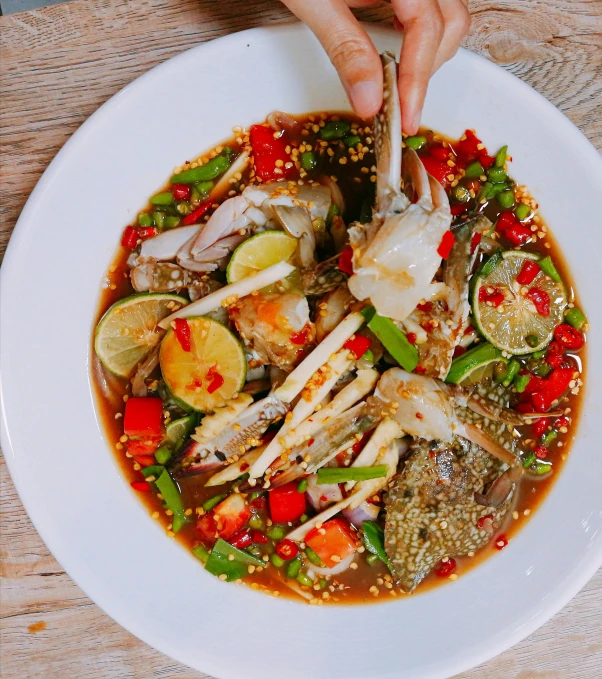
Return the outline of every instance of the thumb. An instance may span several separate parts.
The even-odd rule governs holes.
[[[382,70],[379,56],[369,37],[343,0],[283,0],[290,10],[312,30],[324,48],[337,71],[355,112],[362,118],[367,118],[376,114],[381,106],[383,83]]]

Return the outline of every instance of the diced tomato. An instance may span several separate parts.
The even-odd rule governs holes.
[[[482,234],[477,232],[475,233],[474,233],[471,239],[471,254],[475,254],[474,253],[481,242],[482,238]]]
[[[267,536],[260,531],[255,529],[252,533],[252,542],[256,544],[264,544],[268,542],[268,540]]]
[[[207,212],[212,206],[216,202],[213,198],[201,203],[201,204],[186,216],[182,218],[181,223],[183,225],[192,225],[197,223]]]
[[[250,129],[250,143],[252,147],[255,173],[263,182],[281,179],[287,179],[296,175],[297,169],[291,161],[290,154],[286,152],[286,147],[291,145],[287,133],[281,133],[276,139],[274,130],[270,127],[265,125],[253,125]],[[289,167],[285,166],[290,163]]]
[[[437,250],[437,252],[443,259],[447,260],[455,243],[455,238],[452,232],[449,230],[444,233],[440,244]]]
[[[506,536],[502,534],[497,537],[495,541],[494,546],[496,549],[501,551],[503,549],[507,546],[509,541],[508,540]]]
[[[269,501],[270,515],[273,522],[278,523],[296,522],[306,512],[306,503],[305,494],[298,491],[296,482],[291,482],[282,486],[275,488],[269,492]]]
[[[229,540],[230,544],[235,547],[242,550],[253,543],[252,535],[249,530],[242,530],[237,533]]]
[[[454,216],[458,216],[464,213],[468,208],[468,203],[455,203],[451,205],[450,206],[450,211],[453,217]]]
[[[435,574],[439,577],[444,578],[448,577],[455,571],[456,567],[456,561],[452,558],[447,558],[447,560],[441,562],[436,566],[435,570]]]
[[[547,447],[543,445],[539,444],[535,446],[534,451],[535,454],[538,459],[543,459],[547,457],[548,453],[549,452]]]
[[[306,544],[317,554],[327,567],[332,567],[352,554],[356,551],[356,534],[348,522],[341,518],[335,518],[326,522],[319,528],[314,528],[308,533],[305,539]]]
[[[209,513],[199,518],[196,524],[196,532],[199,539],[207,546],[212,546],[219,537],[227,541],[239,534],[251,516],[251,512],[245,501],[240,494],[233,493],[220,503]]]
[[[519,224],[517,217],[511,212],[503,212],[499,217],[496,223],[495,228],[499,233],[503,234],[510,228],[515,225]]]
[[[124,248],[131,249],[135,249],[137,245],[138,239],[138,232],[135,228],[131,226],[127,226],[124,231],[122,237],[121,244]]]
[[[188,321],[184,318],[177,318],[174,322],[174,334],[184,352],[191,352],[191,333]]]
[[[212,366],[209,370],[207,374],[207,378],[209,379],[209,384],[207,388],[208,393],[211,394],[213,393],[223,385],[225,381],[222,375],[217,371],[215,366]]]
[[[543,417],[536,420],[535,421],[532,426],[532,430],[534,437],[538,438],[544,435],[550,425],[550,417]]]
[[[205,545],[209,547],[212,547],[218,539],[217,522],[213,513],[211,512],[200,517],[197,521],[195,527],[196,534],[199,540]]]
[[[526,260],[523,265],[519,273],[516,278],[517,283],[521,285],[530,285],[536,277],[541,269],[537,263],[531,260]]]
[[[366,352],[370,348],[371,340],[367,337],[361,334],[357,334],[345,342],[344,347],[353,353],[357,359],[361,358]]]
[[[124,418],[124,431],[126,435],[136,437],[145,437],[161,436],[162,432],[163,418],[163,405],[160,398],[150,397],[130,397],[126,402]]]
[[[191,189],[190,185],[184,184],[173,184],[171,188],[171,192],[175,199],[189,201],[191,193]]]
[[[163,436],[157,437],[150,437],[130,438],[127,442],[127,452],[138,462],[144,466],[149,466],[149,464],[155,464],[154,454],[163,438]]]
[[[565,348],[571,350],[579,350],[584,344],[584,339],[582,334],[572,326],[566,323],[562,323],[556,327],[554,331],[554,338]]]
[[[296,557],[299,551],[299,548],[296,543],[289,539],[283,539],[276,547],[276,552],[282,559],[286,560],[290,560]]]
[[[351,246],[346,246],[341,252],[339,256],[338,265],[338,269],[349,275],[353,275],[353,267],[352,263],[353,255],[353,250]]]
[[[427,172],[445,187],[449,182],[447,175],[453,174],[452,169],[448,166],[446,162],[442,161],[430,156],[421,156],[422,162]]]
[[[149,483],[145,481],[135,481],[130,484],[132,488],[140,492],[148,492],[152,489],[151,488]]]
[[[538,314],[543,317],[549,316],[550,312],[550,298],[548,292],[535,287],[530,289],[526,294],[526,296],[534,305]]]
[[[512,243],[516,247],[517,247],[525,243],[531,236],[531,231],[528,227],[519,223],[513,225],[504,232],[504,237]]]

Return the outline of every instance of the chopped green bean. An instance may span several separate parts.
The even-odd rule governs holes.
[[[552,465],[549,463],[542,462],[538,460],[530,469],[531,472],[537,475],[543,475],[549,473],[552,469]]]
[[[297,576],[297,580],[300,584],[308,587],[312,587],[313,585],[313,581],[306,573],[302,572],[300,572]]]
[[[515,202],[514,193],[511,189],[499,192],[496,197],[498,202],[500,206],[507,209],[513,207]]]
[[[296,579],[300,572],[302,564],[301,558],[297,557],[290,561],[287,566],[286,571],[286,577],[290,579]]]
[[[176,174],[171,177],[171,183],[178,183],[191,184],[214,179],[225,172],[230,165],[230,158],[228,154],[222,153],[208,161],[204,164],[195,168],[191,168],[180,173]]]
[[[274,540],[282,540],[285,536],[288,531],[287,527],[282,525],[277,525],[277,524],[270,527],[266,532],[268,537]]]
[[[163,465],[167,463],[167,462],[171,457],[171,450],[166,446],[160,446],[155,452],[155,458],[159,464]]]
[[[518,373],[522,365],[516,359],[512,359],[508,365],[508,371],[506,377],[502,383],[504,387],[509,387]]]
[[[404,140],[407,147],[417,151],[423,147],[427,143],[427,139],[423,136],[418,135],[416,136],[412,136],[408,137]]]
[[[418,351],[415,345],[411,344],[404,333],[397,327],[391,319],[379,315],[375,313],[372,318],[368,323],[369,328],[378,338],[392,357],[408,372],[412,372],[418,364]]]
[[[548,363],[544,361],[540,361],[534,370],[535,374],[541,377],[546,377],[554,369]]]
[[[373,566],[380,562],[380,558],[375,554],[368,554],[366,557],[366,561],[368,565]]]
[[[466,168],[465,173],[466,178],[478,178],[485,173],[484,169],[482,165],[479,161],[471,162]]]
[[[154,205],[169,205],[174,202],[173,194],[169,191],[165,191],[155,195],[150,198],[150,203]]]
[[[300,493],[304,493],[307,489],[308,485],[308,483],[307,479],[303,479],[298,483],[297,487],[297,491]]]
[[[307,546],[305,548],[305,553],[310,562],[317,566],[321,567],[324,565],[321,559],[315,552],[311,547]]]
[[[252,501],[260,497],[266,493],[263,491],[254,491],[250,496],[250,501]]]
[[[578,330],[580,330],[587,321],[586,317],[578,308],[574,307],[567,312],[565,316],[565,321]]]
[[[508,146],[506,144],[497,152],[494,163],[495,167],[499,168],[503,168],[506,161],[507,155]]]
[[[499,360],[494,366],[493,371],[493,375],[494,381],[498,384],[502,384],[506,378],[508,373],[508,366],[507,362]]]
[[[522,461],[522,466],[526,469],[530,468],[537,460],[536,454],[532,451],[530,451]]]
[[[249,520],[249,526],[253,529],[258,530],[262,530],[265,526],[265,522],[259,515],[253,514]]]
[[[347,135],[351,127],[350,124],[344,121],[329,121],[320,131],[320,139],[327,141],[341,139]]]
[[[529,374],[523,375],[519,374],[514,377],[514,387],[518,393],[523,393],[525,390],[531,378]]]
[[[387,465],[378,465],[370,467],[350,467],[346,468],[342,467],[322,468],[317,471],[317,485],[326,485],[336,483],[344,483],[350,481],[360,481],[386,477],[388,468]]]
[[[314,170],[317,166],[317,158],[313,152],[304,152],[300,154],[300,160],[302,168],[307,171]]]
[[[285,562],[278,554],[274,553],[270,556],[270,558],[271,563],[277,568],[281,568],[284,564]]]
[[[506,182],[502,183],[492,184],[489,189],[486,196],[487,199],[491,199],[495,197],[499,194],[506,191],[510,188]]]
[[[166,217],[165,213],[157,211],[154,211],[152,217],[153,215],[153,220],[155,224],[159,229],[163,228],[165,219]]]
[[[154,226],[154,221],[152,215],[148,213],[140,213],[138,216],[138,223],[140,226],[147,227]]]
[[[549,445],[553,440],[557,438],[558,434],[556,430],[553,429],[544,434],[542,438],[542,444],[545,446],[549,446]]]
[[[176,216],[171,216],[171,215],[166,217],[163,223],[164,228],[166,229],[170,229],[176,227],[180,222],[180,218]]]
[[[351,148],[357,146],[360,142],[361,144],[361,139],[359,136],[355,135],[351,135],[343,139],[343,142],[347,148]]]
[[[172,529],[174,533],[178,532],[181,528],[188,520],[185,514],[179,489],[165,468],[155,482],[159,491],[161,494],[166,505],[173,513],[174,517],[172,523]]]
[[[215,184],[211,181],[200,181],[194,185],[194,189],[198,192],[203,200],[207,198],[211,192]]]
[[[375,357],[373,352],[370,348],[362,355],[361,359],[364,364],[374,364],[375,360]]]
[[[301,523],[305,523],[308,519],[309,518],[307,514],[303,513],[305,514],[302,514],[299,520]]]
[[[196,557],[204,563],[207,561],[210,555],[208,549],[204,545],[200,544],[191,549],[195,557]]]
[[[145,478],[152,477],[158,478],[164,471],[164,467],[161,465],[152,465],[145,467],[140,470],[142,474]]]
[[[324,578],[320,578],[319,583],[321,589],[325,589],[327,585],[328,584],[326,579]]]
[[[228,497],[227,493],[217,495],[207,500],[202,504],[202,508],[207,512],[211,511],[212,509],[225,499]]]
[[[507,175],[503,168],[499,167],[493,167],[488,170],[487,176],[490,181],[495,184],[501,183],[506,181]]]
[[[486,182],[482,184],[482,185],[477,195],[476,199],[477,203],[482,203],[483,199],[487,200],[489,196],[489,192],[493,186],[490,182]]]
[[[514,211],[515,215],[519,221],[524,221],[530,216],[531,212],[531,207],[524,203],[519,203],[516,207]]]
[[[537,262],[542,271],[551,278],[558,283],[562,283],[562,279],[553,262],[550,256],[546,256]]]
[[[467,203],[471,200],[471,196],[470,192],[466,186],[458,185],[452,189],[452,197],[457,201],[461,203]]]
[[[532,353],[531,356],[534,359],[538,360],[546,356],[548,350],[544,349]]]

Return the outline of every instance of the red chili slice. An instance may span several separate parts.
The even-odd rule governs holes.
[[[369,338],[361,334],[357,334],[345,342],[343,346],[354,354],[357,359],[361,358],[366,352],[370,348],[371,342]]]
[[[584,344],[584,337],[580,332],[567,323],[561,323],[554,331],[554,338],[565,348],[571,350],[579,350]]]
[[[496,231],[503,234],[506,230],[515,225],[520,224],[514,213],[510,212],[503,212],[500,216],[495,226]]]
[[[310,330],[309,326],[306,325],[302,330],[297,333],[290,335],[290,339],[293,344],[300,345],[304,345],[307,341],[309,334]]]
[[[468,208],[468,203],[455,203],[451,205],[450,206],[450,211],[453,217],[454,216],[458,216],[464,213]]]
[[[535,446],[534,451],[535,454],[538,459],[543,459],[547,457],[548,453],[549,452],[547,447],[543,445],[539,444]]]
[[[252,542],[256,544],[264,544],[268,542],[268,540],[267,536],[260,531],[256,530],[254,530],[252,534]]]
[[[452,232],[448,230],[444,233],[440,244],[437,250],[437,252],[443,259],[447,260],[455,243],[455,238]]]
[[[191,334],[190,327],[187,320],[182,318],[177,318],[174,322],[174,334],[184,352],[191,352]]]
[[[223,376],[216,371],[215,366],[212,366],[207,373],[207,377],[209,378],[210,382],[207,388],[208,393],[212,394],[224,384],[224,380]]]
[[[229,541],[231,545],[239,549],[243,549],[252,544],[253,541],[252,536],[249,530],[241,530],[233,537]]]
[[[534,305],[538,314],[543,317],[549,316],[550,312],[550,299],[549,295],[546,291],[533,287],[526,294],[526,296]]]
[[[510,226],[504,233],[504,237],[512,243],[516,248],[528,241],[531,236],[531,230],[527,227],[519,223]]]
[[[441,145],[431,145],[428,150],[429,154],[438,160],[447,162],[449,158],[449,153],[450,155],[449,149]]]
[[[444,186],[449,182],[448,177],[449,174],[453,174],[452,169],[448,166],[446,162],[439,160],[434,157],[426,155],[428,156],[421,156],[422,162],[427,172],[441,184]]]
[[[499,535],[495,542],[495,548],[500,551],[505,548],[508,544],[508,540],[506,536],[502,534],[503,535]]]
[[[410,332],[408,333],[407,333],[406,337],[409,343],[415,345],[417,340],[417,337],[415,333]]]
[[[542,417],[534,422],[532,426],[532,430],[534,437],[538,438],[544,435],[550,425],[550,418],[546,417]]]
[[[435,574],[439,577],[444,578],[448,577],[455,571],[456,567],[456,562],[453,558],[449,558],[445,561],[441,561],[435,569]]]
[[[481,286],[479,290],[479,301],[487,303],[495,308],[499,307],[504,301],[505,297],[501,290],[497,288],[493,288],[491,294],[487,290],[487,286]]]
[[[530,260],[526,260],[523,265],[520,272],[516,278],[516,281],[521,285],[530,285],[536,277],[540,270],[541,270],[539,266],[536,262]]]
[[[570,422],[569,418],[565,416],[561,416],[556,419],[553,425],[554,429],[558,430],[562,427],[567,427],[571,423]]]
[[[286,560],[290,560],[296,557],[299,551],[299,548],[296,543],[289,539],[283,539],[276,547],[276,552],[282,559]]]
[[[491,514],[480,517],[477,521],[476,524],[477,529],[484,530],[489,532],[493,532],[493,524],[494,518],[492,514]]]
[[[475,254],[474,253],[481,242],[482,238],[482,234],[480,233],[474,233],[471,240],[471,254]]]
[[[138,237],[138,232],[135,228],[131,226],[127,226],[124,231],[122,236],[121,245],[126,248],[131,249],[135,249],[137,245]]]
[[[188,201],[190,197],[191,193],[191,187],[186,184],[173,184],[171,188],[171,192],[175,199]]]
[[[145,481],[135,481],[130,484],[132,488],[140,492],[148,492],[152,489],[151,488],[149,483]]]
[[[351,246],[346,246],[341,252],[339,256],[338,269],[349,275],[353,275],[353,267],[352,263],[353,255],[353,250]]]
[[[182,219],[181,222],[182,225],[192,225],[197,223],[212,206],[215,202],[212,198],[200,204],[200,205]]]

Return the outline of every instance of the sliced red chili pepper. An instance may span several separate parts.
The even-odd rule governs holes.
[[[547,447],[543,445],[539,444],[535,446],[534,451],[535,454],[538,459],[543,459],[547,457],[548,453],[549,452]]]
[[[417,309],[426,313],[430,313],[432,311],[433,307],[433,303],[431,302],[426,302],[417,305]]]
[[[137,245],[138,239],[138,232],[135,228],[131,226],[127,226],[124,231],[122,236],[121,245],[126,248],[131,249],[135,249]]]
[[[428,156],[421,156],[422,162],[427,172],[445,187],[449,182],[448,175],[453,173],[451,168],[447,164],[447,163],[427,155]]]
[[[532,430],[534,437],[538,438],[544,435],[550,425],[550,418],[546,417],[543,417],[536,420],[535,421],[532,426]]]
[[[541,270],[539,266],[536,262],[530,260],[526,260],[523,265],[519,273],[516,278],[516,281],[521,285],[530,285],[536,277]]]
[[[461,345],[457,345],[454,349],[453,356],[453,358],[456,358],[466,353],[467,349]]]
[[[239,549],[243,549],[252,544],[253,541],[252,536],[249,530],[241,530],[233,537],[229,541],[231,545]]]
[[[550,298],[548,292],[535,287],[529,290],[526,294],[526,296],[534,305],[538,314],[543,317],[549,316],[550,312]]]
[[[415,333],[411,332],[410,332],[408,333],[407,333],[406,337],[409,343],[415,345],[417,340],[417,337]]]
[[[479,294],[478,298],[480,302],[484,302],[487,303],[495,308],[499,307],[504,301],[505,297],[502,291],[497,288],[492,288],[492,292],[488,292],[488,286],[481,286],[479,289]]]
[[[418,374],[422,374],[426,373],[426,368],[422,366],[418,365],[414,370],[414,372]]]
[[[474,253],[481,242],[482,238],[482,234],[480,233],[474,233],[471,239],[471,254],[475,254]]]
[[[428,150],[428,152],[430,155],[438,160],[447,162],[449,158],[450,153],[449,149],[441,145],[431,145]]]
[[[189,324],[187,320],[183,318],[177,318],[174,322],[174,334],[184,352],[191,352],[191,333]]]
[[[487,156],[487,150],[482,145],[481,141],[472,130],[466,130],[463,137],[455,146],[456,153],[460,159],[467,163],[471,162],[482,156]],[[482,148],[478,148],[480,145]]]
[[[493,527],[494,515],[490,514],[479,518],[476,523],[477,529],[482,530],[486,530],[493,533]]]
[[[250,506],[254,509],[258,511],[263,510],[267,508],[267,498],[264,494],[254,499],[250,502]]]
[[[353,275],[353,266],[352,262],[353,258],[353,250],[351,246],[346,246],[341,252],[339,256],[338,265],[338,269],[349,275]]]
[[[553,403],[561,397],[569,387],[570,384],[573,379],[574,370],[571,368],[555,368],[545,380],[538,378],[541,382],[541,386],[532,394],[531,398],[534,408],[538,412],[545,412],[550,409]],[[531,381],[527,387],[531,388]]]
[[[511,226],[504,233],[504,237],[516,247],[525,243],[531,236],[531,231],[528,227],[519,223]]]
[[[453,217],[454,216],[458,216],[464,213],[468,208],[468,203],[455,203],[451,205],[450,206],[450,211]]]
[[[553,425],[554,429],[558,430],[563,427],[568,427],[570,423],[570,422],[569,418],[565,416],[561,416],[556,419]]]
[[[495,160],[495,158],[491,156],[486,153],[481,153],[479,156],[479,161],[483,167],[484,169],[488,169],[494,164]]]
[[[560,367],[564,364],[564,359],[562,355],[557,354],[553,354],[553,355],[546,357],[546,361],[551,367],[556,368]]]
[[[147,240],[145,239],[151,238],[157,235],[158,231],[155,227],[144,227],[137,230],[138,236],[143,240]]]
[[[189,201],[191,193],[191,189],[190,185],[184,184],[173,184],[171,188],[171,192],[175,199]]]
[[[548,346],[547,351],[548,355],[560,355],[564,353],[564,347],[558,340],[553,340]]]
[[[523,394],[532,394],[540,391],[545,388],[546,384],[546,380],[538,376],[531,374],[530,379],[525,388]]]
[[[200,205],[187,215],[181,219],[181,225],[190,225],[195,224],[200,221],[200,220],[212,206],[215,202],[212,198],[200,204]]]
[[[273,129],[265,125],[252,125],[249,137],[253,153],[254,167],[256,175],[264,182],[273,180],[290,178],[296,175],[297,169],[291,161],[290,154],[286,152],[286,148],[291,145],[287,133],[282,133],[276,137]],[[290,163],[289,167],[285,166]]]
[[[456,569],[456,561],[452,558],[447,558],[447,561],[441,561],[435,569],[435,573],[438,577],[445,578],[450,576]]]
[[[361,358],[371,346],[371,340],[366,336],[359,334],[357,334],[345,342],[343,346],[354,354],[357,359]]]
[[[440,244],[437,250],[437,252],[443,259],[447,260],[455,243],[455,238],[452,232],[448,230],[444,233]]]
[[[496,549],[501,551],[503,549],[507,546],[509,541],[508,540],[506,536],[502,534],[498,536],[496,540],[494,545]]]
[[[132,488],[140,492],[148,492],[152,489],[151,488],[149,483],[145,481],[135,481],[130,484]]]
[[[309,325],[306,325],[300,332],[290,335],[290,339],[293,344],[299,345],[303,345],[307,342],[310,331]]]
[[[282,559],[286,560],[290,560],[296,557],[299,551],[299,548],[296,543],[289,539],[283,539],[276,547],[276,552]]]
[[[554,337],[564,348],[571,350],[579,350],[584,344],[584,339],[582,334],[572,326],[566,323],[562,323],[556,327],[554,331]]]
[[[503,234],[506,230],[515,225],[520,224],[514,213],[510,212],[503,212],[499,217],[496,223],[495,228],[499,233]]]
[[[256,544],[264,544],[268,542],[268,540],[267,536],[260,531],[256,530],[253,530],[252,535],[252,542]]]
[[[209,378],[210,382],[207,388],[208,393],[212,394],[224,384],[224,380],[223,376],[216,371],[215,366],[212,366],[207,373],[207,377]]]

